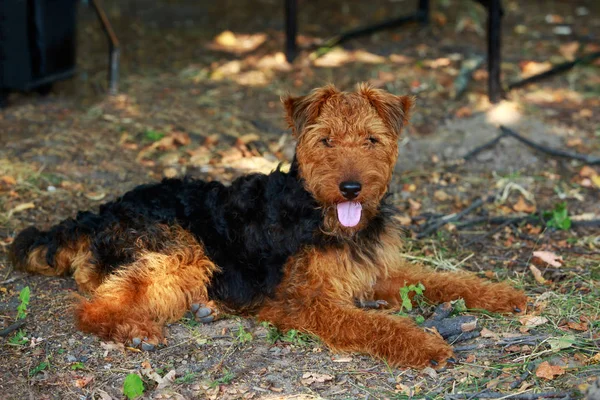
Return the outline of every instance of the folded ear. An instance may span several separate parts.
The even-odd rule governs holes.
[[[368,100],[391,131],[400,136],[401,129],[408,123],[411,108],[415,99],[411,96],[397,96],[385,91],[371,87],[370,84],[362,83],[357,86],[357,92],[368,99]]]
[[[286,119],[289,126],[293,129],[293,133],[296,138],[304,132],[305,128],[315,122],[319,115],[324,104],[334,95],[340,93],[333,85],[328,85],[321,88],[315,89],[307,96],[294,97],[287,95],[280,98],[283,104],[286,112]]]

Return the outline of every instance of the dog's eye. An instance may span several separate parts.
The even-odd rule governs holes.
[[[369,136],[368,138],[368,142],[371,144],[378,144],[379,142],[380,141],[376,138],[372,136]]]
[[[327,147],[332,147],[332,142],[330,138],[322,138],[320,142]]]

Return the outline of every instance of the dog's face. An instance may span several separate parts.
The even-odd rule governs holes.
[[[412,99],[406,96],[396,96],[361,83],[353,93],[341,92],[332,86],[317,89],[307,96],[297,97],[286,97],[282,99],[287,113],[287,119],[298,142],[296,152],[300,176],[304,180],[306,188],[323,207],[325,215],[325,228],[331,233],[353,234],[362,228],[378,211],[379,205],[387,190],[398,154],[397,142],[402,128],[407,122]]]

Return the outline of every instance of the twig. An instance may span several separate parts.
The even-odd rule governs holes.
[[[508,85],[508,89],[511,90],[515,88],[519,88],[531,83],[533,83],[543,79],[557,74],[563,72],[570,70],[578,64],[583,64],[590,63],[596,59],[600,57],[600,52],[594,52],[585,55],[572,61],[567,62],[559,64],[555,66],[549,70],[522,80],[512,83]]]
[[[451,222],[457,221],[466,215],[482,206],[485,202],[489,202],[493,200],[494,196],[489,196],[485,199],[481,198],[476,199],[473,203],[459,213],[451,214],[442,217],[435,221],[429,226],[425,228],[422,232],[417,235],[417,238],[422,238],[429,235],[437,230],[443,226]]]
[[[509,219],[492,230],[476,237],[468,241],[464,246],[467,247],[479,242],[484,239],[490,236],[491,236],[505,228],[505,227],[510,225],[514,223],[516,219]]]
[[[537,150],[553,156],[567,158],[575,159],[583,162],[587,164],[592,165],[600,164],[600,157],[596,157],[588,155],[572,152],[565,151],[558,149],[553,148],[538,144],[522,136],[516,132],[506,127],[501,125],[500,128],[503,133],[514,138],[531,147]]]
[[[0,331],[0,337],[4,337],[7,336],[14,331],[22,327],[26,322],[26,320],[20,320],[16,322],[1,330]]]
[[[502,133],[493,139],[477,147],[470,151],[461,158],[465,161],[467,161],[474,157],[483,151],[496,145],[500,140],[506,136],[506,134]]]

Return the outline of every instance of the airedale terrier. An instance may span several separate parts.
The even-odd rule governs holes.
[[[277,170],[268,175],[254,174],[239,178],[230,185],[191,179],[166,179],[160,183],[139,186],[116,200],[101,206],[98,213],[82,212],[44,232],[30,226],[14,240],[12,255],[15,266],[44,275],[63,275],[72,273],[81,291],[90,294],[76,305],[75,312],[78,328],[104,338],[124,342],[147,349],[164,342],[163,330],[165,323],[179,320],[190,308],[202,321],[210,321],[218,311],[258,317],[284,330],[295,329],[317,335],[334,350],[368,353],[396,365],[417,367],[442,366],[452,358],[452,348],[440,337],[425,331],[407,318],[392,315],[389,311],[360,309],[356,303],[384,300],[390,310],[400,306],[399,289],[408,284],[423,283],[425,296],[434,303],[463,298],[468,307],[499,312],[518,312],[525,309],[527,296],[506,284],[488,282],[466,273],[438,273],[406,262],[401,253],[401,231],[385,198],[398,155],[397,142],[412,105],[411,97],[394,95],[361,83],[355,92],[342,92],[328,85],[301,97],[286,97],[282,100],[297,143],[295,159],[288,173]]]

